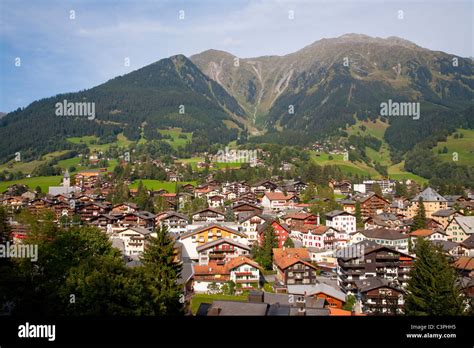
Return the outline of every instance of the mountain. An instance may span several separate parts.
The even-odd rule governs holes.
[[[229,124],[241,129],[246,114],[233,97],[228,94],[220,85],[202,73],[189,59],[182,55],[177,55],[157,62],[125,75],[120,76],[93,88],[75,93],[62,94],[34,102],[27,107],[10,113],[0,120],[0,156],[4,161],[13,156],[15,152],[21,151],[25,160],[44,153],[66,148],[71,145],[64,138],[74,136],[95,135],[104,139],[110,139],[122,132],[131,140],[139,140],[142,130],[148,139],[159,136],[155,129],[167,127],[180,127],[185,131],[199,132],[215,143],[224,143],[237,138],[237,130],[228,128]],[[79,117],[59,117],[55,115],[55,104],[66,100],[70,102],[95,102],[95,118]]]
[[[130,140],[161,138],[156,129],[178,126],[186,132],[193,132],[193,142],[204,150],[214,143],[226,144],[238,137],[241,130],[246,129],[252,136],[249,141],[304,145],[331,135],[340,135],[357,120],[374,119],[379,117],[381,103],[389,101],[420,102],[420,120],[414,120],[410,117],[388,117],[390,124],[383,136],[391,149],[400,156],[417,144],[434,136],[440,139],[456,128],[473,128],[473,60],[426,49],[406,40],[394,37],[384,39],[355,34],[348,34],[337,38],[320,40],[293,53],[282,56],[267,56],[252,58],[238,58],[228,52],[209,50],[188,58],[179,55],[167,58],[87,90],[59,95],[34,102],[27,107],[12,112],[0,119],[0,158],[4,163],[20,150],[23,160],[35,158],[42,154],[72,147],[66,138],[73,136],[97,135],[101,142],[111,141],[121,132]],[[55,104],[65,100],[72,102],[95,102],[95,118],[91,120],[84,117],[59,117],[55,115]]]
[[[408,119],[392,119],[391,123],[410,127],[416,131],[424,128],[433,130],[430,119],[443,120],[438,126],[444,128],[446,119],[450,121],[459,110],[465,110],[472,105],[474,84],[472,60],[440,52],[431,51],[406,40],[394,37],[384,39],[355,34],[348,34],[334,39],[322,39],[296,52],[283,56],[270,56],[240,59],[238,68],[234,64],[236,57],[226,52],[210,50],[191,57],[192,61],[207,75],[223,86],[229,93],[235,97],[255,125],[266,128],[270,134],[260,140],[275,139],[274,133],[283,130],[295,141],[307,141],[336,132],[355,122],[355,116],[362,119],[379,117],[381,103],[386,101],[421,102],[422,121],[415,124]],[[394,126],[387,134],[393,134],[400,126]],[[392,140],[391,145],[396,147],[400,145],[398,141]],[[459,123],[466,123],[464,117],[459,117]],[[294,113],[289,112],[290,105]]]

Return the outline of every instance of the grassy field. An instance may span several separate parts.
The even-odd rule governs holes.
[[[146,188],[150,190],[157,190],[164,189],[171,193],[175,193],[176,191],[176,184],[180,184],[182,185],[189,184],[189,183],[195,186],[196,182],[195,181],[185,182],[172,182],[156,180],[146,179],[142,179],[144,180],[141,180]],[[129,187],[132,188],[137,188],[140,180],[136,180],[136,181],[132,183]]]
[[[344,155],[340,154],[331,155],[326,153],[318,153],[314,151],[311,151],[311,159],[316,163],[321,166],[330,165],[334,165],[339,167],[343,173],[349,173],[367,176],[369,175],[374,178],[376,178],[380,176],[376,170],[366,165],[365,163],[359,162],[354,163],[349,161],[344,161]]]
[[[68,150],[58,151],[52,152],[43,156],[41,160],[36,160],[28,162],[19,162],[11,161],[4,164],[0,165],[0,171],[5,171],[13,172],[20,171],[24,173],[29,174],[38,166],[47,162],[47,161],[59,156],[66,154]]]
[[[197,294],[192,297],[191,302],[191,308],[193,315],[195,315],[201,303],[211,303],[215,300],[229,300],[243,302],[247,302],[248,298],[247,296],[242,296],[220,295],[198,294]]]
[[[215,162],[214,165],[216,169],[236,168],[240,168],[241,167],[241,163],[239,162],[228,162],[230,163],[222,162]]]
[[[105,151],[112,146],[124,147],[128,147],[133,142],[129,140],[122,134],[117,134],[117,141],[111,143],[103,144],[99,144],[95,143],[100,139],[95,136],[71,137],[67,138],[68,141],[72,143],[79,144],[83,143],[87,145],[91,151],[96,152]]]
[[[45,177],[38,177],[28,178],[17,180],[12,181],[0,182],[0,192],[4,192],[9,186],[16,184],[23,184],[29,186],[30,190],[34,190],[38,186],[40,186],[43,192],[48,192],[49,186],[58,186],[61,182],[63,176],[49,176]]]
[[[456,152],[458,157],[458,161],[454,163],[472,166],[474,166],[474,130],[458,129],[456,132],[448,137],[446,142],[440,142],[433,150],[436,155],[443,161],[453,161],[453,153]],[[445,146],[448,150],[448,153],[439,154],[437,150],[442,150]],[[453,135],[457,133],[458,134],[463,133],[463,138],[455,139]]]
[[[402,162],[391,166],[387,169],[389,176],[390,179],[399,180],[404,180],[409,179],[415,181],[420,184],[428,183],[428,179],[424,178],[412,173],[408,172],[407,172],[403,169],[404,163],[405,162]]]
[[[173,128],[171,129],[163,130],[159,130],[160,133],[164,135],[170,135],[172,138],[172,140],[168,139],[164,139],[175,149],[179,147],[183,147],[187,144],[186,143],[192,140],[192,133],[184,132],[179,128]],[[186,138],[182,138],[178,137],[182,134],[186,136]]]

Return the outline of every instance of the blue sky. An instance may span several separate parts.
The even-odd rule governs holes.
[[[24,107],[35,100],[60,93],[76,91],[92,87],[118,75],[122,75],[163,58],[180,53],[188,56],[211,48],[224,50],[241,57],[291,53],[322,38],[336,37],[348,33],[360,33],[377,37],[399,36],[429,49],[443,51],[465,57],[473,55],[473,0],[429,1],[400,1],[302,0],[298,1],[192,0],[185,1],[143,0],[85,0],[79,1],[39,0],[0,0],[0,111],[11,111],[19,107]],[[16,57],[21,58],[21,67],[14,66]],[[290,20],[287,13],[294,10],[294,19]],[[130,58],[130,67],[125,66],[124,60]],[[184,10],[184,19],[179,19],[180,10]],[[71,10],[75,11],[75,19],[70,19]],[[403,11],[403,19],[398,18],[399,10]]]

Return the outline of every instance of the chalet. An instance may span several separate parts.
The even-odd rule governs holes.
[[[418,208],[420,198],[422,199],[425,210],[426,218],[432,218],[432,214],[441,210],[448,209],[447,200],[443,197],[440,194],[430,187],[428,187],[423,191],[412,199],[410,205],[407,210],[407,217],[412,218],[417,214],[419,207]]]
[[[297,203],[299,198],[295,195],[287,195],[281,192],[266,192],[262,200],[262,204],[264,208],[275,211],[282,210],[288,207],[292,203]]]
[[[338,284],[343,292],[357,294],[359,285],[355,281],[364,280],[368,278],[375,277],[386,279],[403,287],[407,287],[410,272],[414,258],[411,256],[386,246],[382,246],[372,241],[365,241],[349,246],[336,252],[338,264],[337,268],[338,280]]]
[[[136,226],[134,227],[141,227],[147,229],[153,229],[155,225],[155,215],[146,211],[136,211],[134,212],[125,213],[120,215],[117,214],[117,226],[123,228]]]
[[[313,284],[317,282],[316,276],[317,268],[309,262],[309,254],[305,248],[288,248],[284,249],[274,249],[273,262],[273,269],[277,272],[275,278],[281,284],[285,286],[299,284]]]
[[[92,216],[89,221],[90,224],[99,228],[103,231],[109,233],[107,234],[112,234],[115,230],[119,230],[124,229],[119,227],[118,226],[118,222],[121,215],[103,214],[101,214],[97,216]]]
[[[404,313],[404,296],[405,292],[402,288],[383,278],[367,278],[369,279],[360,280],[356,282],[361,297],[362,307],[364,313],[380,315],[398,315]]]
[[[225,213],[222,212],[211,208],[206,208],[194,213],[193,212],[192,219],[193,223],[215,223],[224,222],[225,220]]]
[[[329,188],[330,186],[333,190],[335,194],[340,194],[347,195],[351,193],[352,191],[352,185],[350,181],[344,180],[340,182],[334,180],[330,180],[329,183]]]
[[[146,240],[150,237],[151,231],[147,229],[140,227],[136,226],[134,227],[130,227],[116,232],[116,236],[122,240],[125,246],[125,255],[133,257],[137,257],[143,253],[145,248]]]
[[[201,264],[206,263],[210,261],[227,261],[236,257],[250,254],[250,247],[246,245],[239,243],[232,239],[226,238],[220,238],[203,244],[196,248],[198,255],[199,261]]]
[[[364,221],[364,228],[367,229],[385,228],[386,229],[402,229],[402,221],[403,216],[392,214],[394,213],[382,213],[377,215],[369,217]]]
[[[247,245],[247,236],[241,232],[235,230],[218,224],[211,224],[206,226],[187,232],[179,236],[179,240],[183,245],[183,256],[194,260],[198,260],[199,254],[196,248],[206,243],[222,238],[227,238],[242,244]]]
[[[108,205],[100,203],[88,202],[79,207],[78,211],[77,209],[77,213],[81,216],[81,220],[84,221],[89,221],[94,217],[98,216],[102,214],[106,214],[108,213],[110,209]]]
[[[98,170],[85,170],[78,172],[75,176],[75,181],[77,186],[84,190],[97,187],[98,181],[99,181],[99,177],[101,172]]]
[[[458,216],[453,218],[453,219],[448,225],[445,230],[446,233],[452,241],[460,243],[470,237],[474,232],[474,216]]]
[[[267,221],[263,224],[259,225],[257,229],[259,245],[263,245],[265,236],[265,231],[270,223],[273,228],[276,239],[278,243],[278,248],[282,248],[287,239],[291,237],[290,236],[291,230],[286,224],[280,223],[274,220],[275,221]]]
[[[233,213],[236,214],[244,212],[259,214],[263,214],[263,208],[253,204],[245,202],[240,202],[233,205],[232,208]]]
[[[342,207],[344,211],[353,214],[355,214],[356,208],[355,210],[356,202],[357,201],[350,199],[342,199],[344,200],[339,200],[338,202]]]
[[[29,202],[28,209],[31,213],[35,213],[43,210],[52,208],[54,201],[46,198],[38,198]]]
[[[299,194],[303,192],[308,186],[307,184],[301,181],[297,180],[291,180],[284,182],[284,183],[280,188],[281,191],[294,194]]]
[[[260,283],[260,266],[255,262],[247,258],[248,257],[239,256],[226,263],[220,262],[210,262],[206,264],[193,265],[194,271],[194,279],[193,288],[196,293],[211,293],[215,290],[210,287],[211,283],[217,285],[217,288],[221,288],[224,284],[230,281],[234,282],[237,285],[238,291],[258,288]]]
[[[295,213],[291,213],[287,214],[282,217],[283,220],[288,226],[293,227],[308,225],[318,226],[320,225],[319,216],[313,215],[315,214],[301,212],[297,212]]]
[[[346,246],[349,240],[349,236],[346,232],[337,230],[331,227],[323,226],[303,225],[292,229],[291,234],[294,240],[299,240],[304,247],[312,248],[311,247],[329,250],[335,249]]]
[[[207,185],[203,185],[205,186],[200,186],[195,188],[194,191],[195,198],[199,198],[206,197],[208,193],[212,192],[214,190]]]
[[[125,202],[124,203],[120,203],[113,206],[112,209],[111,213],[113,214],[118,213],[132,213],[138,210],[138,206],[135,203]]]
[[[189,219],[187,215],[172,211],[166,214],[165,216],[161,217],[160,222],[161,227],[166,226],[167,230],[171,233],[180,234],[187,232],[187,227],[189,223]]]
[[[362,216],[368,217],[380,214],[384,212],[388,212],[390,207],[390,202],[376,193],[372,193],[368,195],[360,197],[358,200],[360,204],[361,212]]]
[[[340,231],[344,231],[348,233],[356,232],[356,218],[353,214],[343,211],[339,210],[335,210],[326,214],[326,225]]]
[[[237,257],[226,263],[226,267],[230,274],[230,280],[234,282],[239,290],[247,290],[251,289],[258,288],[260,284],[260,277],[261,267],[254,261],[246,257]]]
[[[251,191],[257,195],[262,195],[267,192],[272,192],[276,190],[278,186],[277,184],[269,180],[265,180],[257,183],[251,187]]]
[[[224,197],[221,195],[213,195],[208,198],[208,203],[210,208],[216,208],[223,207],[224,205]]]
[[[173,182],[177,182],[182,181],[183,175],[177,172],[171,171],[167,173],[168,181]]]

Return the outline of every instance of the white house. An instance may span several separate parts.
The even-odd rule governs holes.
[[[116,236],[123,241],[125,249],[125,255],[130,256],[135,256],[137,257],[143,253],[145,248],[146,240],[150,237],[151,231],[147,229],[140,227],[130,227],[120,231],[116,232]]]
[[[335,229],[340,231],[344,231],[348,233],[356,232],[356,219],[355,215],[345,211],[338,210],[334,210],[326,214],[326,226],[331,227]]]

